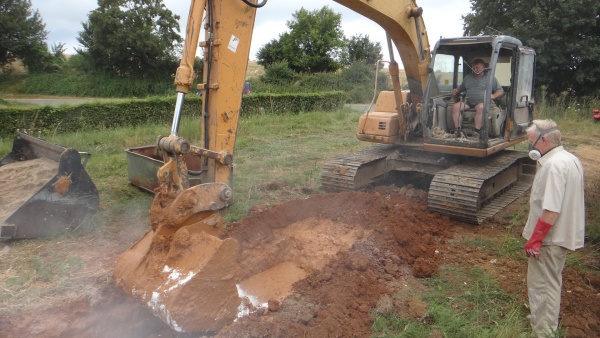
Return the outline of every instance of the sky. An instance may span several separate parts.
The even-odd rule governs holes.
[[[329,0],[305,0],[301,1],[287,0],[269,0],[265,6],[257,10],[257,12],[250,53],[250,59],[255,61],[258,50],[264,45],[288,30],[286,22],[292,19],[292,14],[303,7],[310,11],[320,9],[325,6],[342,15],[342,29],[347,39],[359,34],[368,35],[371,42],[381,42],[384,59],[389,60],[385,33],[382,28],[373,22],[337,3]],[[81,47],[77,39],[78,34],[82,29],[82,22],[87,21],[89,12],[97,8],[97,0],[31,0],[33,10],[38,10],[45,24],[48,33],[47,42],[49,47],[59,43],[64,43],[68,54],[75,54],[75,48]],[[423,16],[432,49],[439,37],[453,37],[462,36],[463,21],[460,17],[470,13],[470,4],[469,0],[423,0],[416,3],[423,8]],[[165,6],[180,17],[180,35],[184,37],[190,4],[190,0],[163,0]]]

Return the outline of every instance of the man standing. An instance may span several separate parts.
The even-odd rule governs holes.
[[[486,66],[483,60],[479,59],[475,59],[472,63],[473,74],[468,74],[463,80],[459,87],[452,90],[452,95],[457,95],[466,91],[466,102],[458,102],[453,105],[452,114],[454,124],[458,134],[461,125],[460,116],[460,112],[475,107],[476,112],[474,120],[475,130],[478,134],[482,126],[482,116],[484,100],[489,77],[488,72],[485,71]],[[492,87],[490,96],[492,100],[500,97],[504,92],[502,88],[495,77],[492,78]]]
[[[562,272],[568,250],[574,251],[584,246],[585,224],[583,169],[579,159],[565,150],[561,144],[561,134],[553,120],[534,120],[532,125],[527,129],[529,139],[530,157],[538,162],[538,167],[531,190],[529,216],[522,235],[527,241],[525,245],[525,252],[528,258],[527,285],[531,315],[530,320],[534,337],[554,336],[558,328],[562,282]]]

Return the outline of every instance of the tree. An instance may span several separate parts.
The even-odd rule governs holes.
[[[311,73],[335,71],[341,67],[341,58],[344,45],[343,34],[341,27],[341,14],[337,14],[326,6],[319,10],[309,11],[303,8],[293,13],[293,19],[286,22],[290,32],[281,34],[278,41],[273,40],[259,50],[259,63],[265,65],[281,61],[286,61],[291,69],[297,72],[306,72]]]
[[[464,30],[467,35],[494,34],[505,34],[517,37],[525,44],[535,49],[537,55],[536,68],[536,86],[545,86],[550,94],[557,94],[564,91],[572,91],[579,95],[600,94],[600,84],[597,80],[600,76],[600,3],[596,0],[583,0],[565,1],[555,0],[530,2],[515,0],[471,0],[472,12],[464,17]]]
[[[62,70],[66,62],[64,54],[66,49],[64,43],[53,44],[51,51],[50,52],[45,44],[37,46],[36,49],[32,51],[31,56],[23,59],[23,63],[29,72],[34,73],[53,73]]]
[[[42,72],[47,73],[56,72],[62,70],[66,62],[65,54],[66,48],[64,43],[59,43],[57,44],[53,44],[50,51],[47,49],[46,45],[42,46],[37,49],[37,57],[23,59],[24,64],[30,72]]]
[[[374,62],[368,64],[362,61],[356,61],[346,67],[340,72],[341,78],[341,86],[340,90],[343,90],[348,98],[349,102],[355,103],[370,102],[373,98],[373,88],[375,84],[376,75]],[[377,86],[378,92],[387,88],[387,82],[388,74],[380,70],[377,79]]]
[[[37,45],[30,53],[27,57],[23,58],[23,65],[27,68],[28,72],[33,73],[50,73],[59,71],[64,63],[64,59],[61,57],[57,57],[48,51],[46,45]]]
[[[262,82],[277,85],[287,85],[298,79],[299,75],[289,68],[288,64],[284,62],[276,62],[269,67],[265,69],[265,74],[260,77]]]
[[[58,58],[60,58],[64,60],[65,56],[64,56],[66,49],[66,44],[64,43],[56,43],[52,45],[51,50],[51,54]]]
[[[286,38],[280,35],[280,40],[274,39],[260,48],[257,54],[258,62],[256,62],[266,68],[270,67],[274,64],[278,62],[283,62],[286,58],[281,41]],[[285,32],[284,35],[288,35]]]
[[[374,66],[377,61],[383,58],[382,52],[382,47],[380,42],[371,42],[367,35],[358,34],[353,36],[348,40],[346,40],[347,51],[346,52],[344,63],[348,65],[358,61]]]
[[[83,31],[79,32],[78,40],[84,49],[77,49],[77,53],[83,55],[89,65],[95,69],[114,75],[126,77],[146,77],[156,75],[164,75],[173,73],[177,66],[176,50],[180,48],[182,39],[179,35],[178,21],[179,17],[166,8],[161,0],[98,0],[99,7],[90,13],[87,22],[82,23]]]
[[[43,51],[48,51],[45,42],[48,33],[45,30],[45,25],[42,20],[38,10],[32,11],[30,0],[0,0],[0,69],[20,58],[23,60],[25,65],[38,62],[39,57],[44,54]]]

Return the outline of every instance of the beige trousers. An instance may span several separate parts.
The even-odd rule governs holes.
[[[554,337],[558,329],[558,324],[560,309],[562,281],[562,271],[565,263],[568,250],[559,246],[547,245],[540,247],[540,259],[539,261],[533,256],[529,258],[528,265],[527,282],[530,310],[531,312],[530,321],[533,333],[532,337],[542,338],[543,337]]]

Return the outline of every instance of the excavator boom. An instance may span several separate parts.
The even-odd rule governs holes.
[[[363,1],[355,0],[333,0],[336,2],[358,13],[380,25],[386,33],[398,52],[408,81],[408,85],[414,102],[420,102],[427,82],[427,70],[431,57],[431,52],[426,27],[422,16],[423,10],[414,0],[404,0],[400,1],[380,0]],[[390,53],[390,58],[394,57],[393,53]]]

